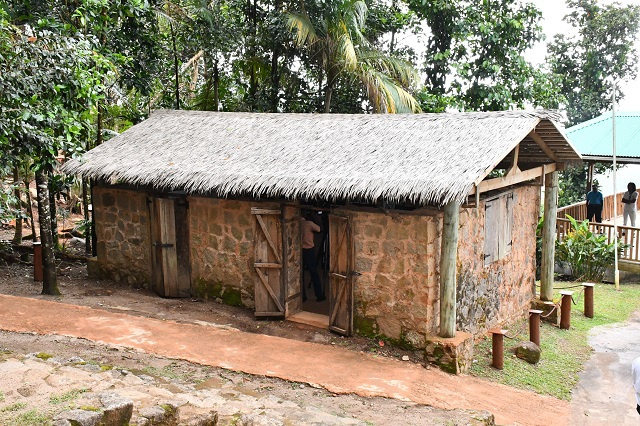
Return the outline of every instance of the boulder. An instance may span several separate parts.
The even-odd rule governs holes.
[[[531,364],[536,364],[540,360],[541,350],[539,346],[534,343],[529,341],[524,341],[526,342],[521,342],[514,348],[514,352],[517,357],[526,361]]]
[[[69,411],[63,412],[56,416],[54,423],[55,426],[65,426],[69,425],[78,426],[96,426],[102,424],[102,413],[98,412],[75,409]]]
[[[133,402],[131,399],[125,398],[116,393],[110,392],[100,394],[99,398],[103,406],[103,411],[102,422],[106,425],[128,425],[133,412]]]

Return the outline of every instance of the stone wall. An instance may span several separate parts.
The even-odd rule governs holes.
[[[189,213],[192,287],[196,296],[204,298],[218,298],[229,305],[253,307],[255,277],[254,266],[254,243],[255,221],[251,214],[251,203],[247,201],[240,201],[199,197],[188,197]]]
[[[93,207],[96,225],[98,269],[101,276],[132,285],[148,287],[151,281],[151,270],[149,222],[149,212],[144,192],[96,186],[93,190]]]
[[[355,270],[362,275],[354,277],[354,290],[355,310],[354,327],[357,333],[365,335],[385,335],[403,346],[424,347],[426,334],[437,332],[438,298],[439,252],[442,223],[441,215],[433,217],[402,214],[390,214],[351,212],[355,245]]]
[[[513,190],[514,197],[513,202],[512,248],[510,253],[486,266],[484,264],[484,230],[485,216],[484,201],[478,209],[473,208],[461,210],[458,253],[457,290],[457,328],[475,335],[482,333],[499,324],[505,324],[512,320],[525,315],[535,294],[535,230],[537,225],[540,202],[540,188],[535,186],[523,186]]]

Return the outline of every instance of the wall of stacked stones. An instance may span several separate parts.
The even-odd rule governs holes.
[[[352,218],[355,253],[354,269],[362,275],[354,276],[354,290],[355,310],[354,327],[358,333],[366,335],[380,334],[415,347],[424,347],[426,334],[432,334],[437,331],[439,282],[439,257],[442,227],[442,216],[426,216],[353,212]]]
[[[486,266],[484,264],[484,230],[485,216],[484,201],[478,209],[473,208],[461,210],[457,270],[457,329],[475,334],[482,333],[499,324],[505,324],[526,314],[535,295],[535,255],[536,243],[535,230],[537,225],[540,202],[540,189],[536,186],[523,186],[513,190],[513,209],[512,248],[510,253]]]
[[[144,192],[96,186],[93,190],[93,208],[96,226],[98,267],[101,275],[119,282],[127,283],[131,285],[148,287],[151,280],[151,274],[149,212]]]
[[[254,269],[254,244],[255,220],[251,215],[251,202],[199,197],[188,197],[189,206],[190,242],[192,286],[196,297],[220,299],[228,305],[254,307],[254,285],[256,279]]]

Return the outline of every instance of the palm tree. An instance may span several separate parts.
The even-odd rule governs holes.
[[[307,47],[312,55],[318,58],[321,73],[320,85],[323,79],[322,73],[326,74],[326,83],[324,97],[324,113],[330,113],[331,101],[335,84],[339,75],[344,72],[350,74],[361,81],[366,89],[369,100],[372,104],[375,112],[421,112],[418,103],[406,89],[417,79],[417,73],[410,63],[400,59],[386,56],[372,48],[362,33],[368,9],[363,0],[336,0],[329,1],[317,22],[313,22],[302,2],[300,12],[288,13],[288,23],[290,31],[295,31],[297,45]]]

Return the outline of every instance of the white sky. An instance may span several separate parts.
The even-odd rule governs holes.
[[[558,33],[563,33],[570,34],[576,32],[572,27],[562,20],[569,10],[566,6],[565,2],[561,0],[527,0],[534,3],[542,12],[542,20],[541,25],[546,36],[546,40],[540,43],[533,49],[527,52],[525,56],[532,62],[538,64],[543,64],[546,53],[546,43],[552,41],[554,35]],[[640,64],[636,64],[639,76],[634,80],[629,82],[621,82],[620,87],[625,96],[623,100],[619,102],[617,106],[619,111],[640,112]],[[639,4],[640,0],[617,0],[621,5]],[[640,33],[636,38],[636,50],[640,51]],[[615,2],[610,0],[600,0],[599,4],[609,4]]]

